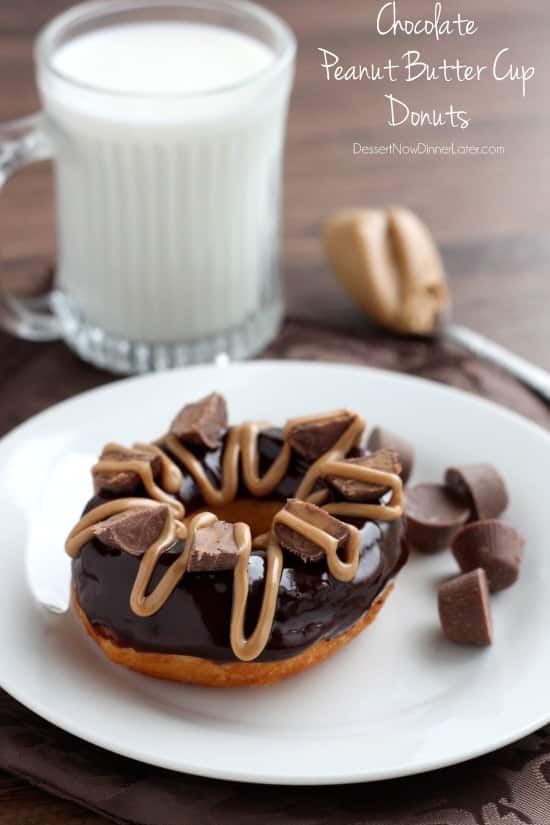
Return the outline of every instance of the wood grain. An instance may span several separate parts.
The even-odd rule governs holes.
[[[375,12],[379,4],[366,0],[268,0],[263,4],[281,13],[296,30],[300,45],[296,85],[291,109],[285,179],[284,269],[290,315],[368,332],[368,324],[336,284],[324,261],[319,234],[325,217],[338,207],[400,203],[414,208],[427,220],[441,245],[452,286],[456,317],[550,369],[550,281],[548,264],[550,249],[550,111],[546,81],[550,68],[550,9],[546,0],[448,0],[446,10],[475,16],[481,32],[468,42],[392,41],[375,33]],[[413,107],[445,109],[451,100],[467,109],[473,121],[466,134],[449,130],[388,129],[384,84],[336,83],[323,79],[318,47],[338,52],[347,63],[384,63],[390,54],[397,58],[408,48],[420,48],[431,63],[452,55],[483,63],[507,45],[516,60],[534,64],[538,70],[525,100],[513,85],[482,82],[459,87],[419,82],[399,90]],[[5,432],[30,415],[67,396],[109,380],[109,376],[80,363],[60,344],[41,346],[20,342],[0,334],[0,432]],[[29,292],[38,288],[54,255],[51,173],[48,164],[39,164],[10,182],[0,201],[1,283]],[[39,107],[33,80],[32,39],[42,24],[70,4],[63,0],[5,0],[0,5],[0,121],[24,115]],[[43,823],[98,823],[102,820],[0,775],[0,825]],[[379,144],[392,140],[505,145],[504,157],[353,157],[352,142]],[[428,15],[433,7],[431,0],[409,0],[400,4],[410,16]]]

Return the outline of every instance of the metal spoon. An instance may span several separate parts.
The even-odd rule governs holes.
[[[542,368],[517,355],[482,335],[466,327],[454,324],[442,325],[438,333],[438,337],[443,340],[462,347],[474,355],[483,359],[495,365],[513,376],[547,402],[550,403],[550,373]]]

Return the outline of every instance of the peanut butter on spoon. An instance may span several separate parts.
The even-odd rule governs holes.
[[[325,247],[328,258],[341,283],[359,306],[379,325],[397,333],[408,335],[430,335],[463,348],[514,376],[546,401],[550,403],[550,373],[472,330],[450,322],[450,298],[444,268],[433,238],[424,223],[412,212],[404,208],[393,207],[384,209],[347,210],[336,213],[327,222],[325,228]]]
[[[437,329],[440,318],[450,303],[444,267],[434,241],[428,229],[415,214],[404,208],[392,207],[385,209],[350,210],[338,212],[327,221],[325,229],[325,244],[328,257],[335,272],[350,295],[373,320],[382,326],[403,334],[431,334]]]

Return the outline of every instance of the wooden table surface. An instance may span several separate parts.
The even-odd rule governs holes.
[[[340,207],[400,203],[417,210],[430,225],[441,246],[451,281],[456,319],[477,329],[550,369],[550,232],[550,105],[544,80],[550,69],[550,8],[546,0],[466,0],[445,2],[447,11],[477,18],[480,29],[475,38],[438,42],[430,38],[388,40],[376,34],[374,17],[381,4],[372,0],[270,0],[263,4],[280,12],[297,31],[300,46],[296,85],[290,118],[286,173],[285,253],[284,268],[290,314],[368,333],[365,321],[336,284],[323,259],[319,232],[324,217]],[[446,109],[450,102],[468,111],[473,123],[467,130],[388,128],[384,83],[328,82],[321,72],[319,47],[340,54],[345,63],[383,63],[411,48],[420,48],[429,62],[440,63],[443,57],[485,63],[506,46],[514,62],[535,65],[537,72],[524,99],[518,84],[482,81],[458,86],[420,82],[390,89],[416,109]],[[32,345],[0,334],[0,434],[30,415],[70,395],[108,380],[108,376],[79,362],[62,344]],[[10,182],[0,201],[0,282],[23,291],[35,291],[54,255],[51,174],[48,164],[39,164]],[[25,115],[39,106],[33,79],[31,42],[40,26],[69,3],[62,0],[1,0],[0,9],[0,121]],[[0,825],[26,825],[56,823],[99,823],[103,820],[0,774]],[[443,157],[353,156],[352,146],[355,141],[366,144],[411,143],[461,143],[504,146],[504,155]],[[432,0],[402,0],[400,6],[414,17],[433,15]]]

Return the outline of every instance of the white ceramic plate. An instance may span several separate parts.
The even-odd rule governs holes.
[[[429,382],[372,370],[319,364],[262,362],[225,368],[196,368],[128,380],[93,391],[53,408],[18,428],[0,443],[0,492],[2,619],[0,623],[0,683],[11,695],[54,724],[109,750],[159,766],[207,776],[262,783],[313,784],[342,783],[398,777],[448,765],[487,752],[527,734],[550,720],[550,598],[550,517],[546,500],[550,454],[550,437],[539,428],[497,406]],[[347,406],[362,412],[371,424],[380,423],[409,437],[419,448],[415,479],[438,480],[448,463],[480,461],[495,462],[509,483],[512,503],[506,517],[527,536],[527,552],[519,585],[493,599],[496,643],[486,650],[455,647],[442,639],[437,623],[436,588],[455,568],[451,554],[413,558],[398,578],[396,588],[373,627],[322,665],[271,688],[220,690],[169,684],[126,672],[106,661],[71,614],[54,618],[33,603],[25,584],[23,556],[26,543],[38,535],[61,544],[90,488],[87,468],[106,440],[129,442],[158,436],[181,404],[215,389],[228,396],[232,421],[254,418],[283,422],[286,417]]]

